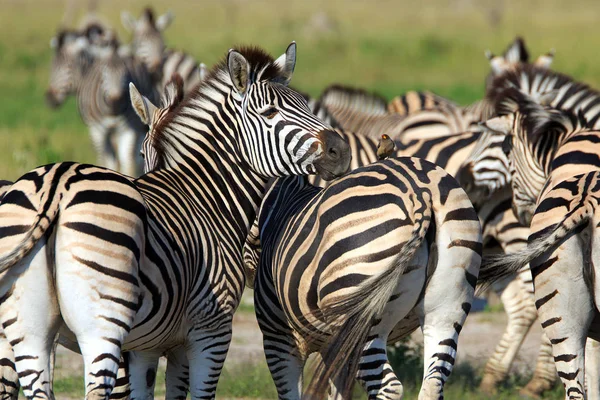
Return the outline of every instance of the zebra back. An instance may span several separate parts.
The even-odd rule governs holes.
[[[395,97],[389,102],[387,108],[390,113],[394,113],[405,116],[406,115],[424,110],[436,109],[443,106],[458,107],[455,103],[445,98],[428,91],[421,92],[419,91],[409,91],[403,95]]]

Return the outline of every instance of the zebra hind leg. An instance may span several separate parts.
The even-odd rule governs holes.
[[[189,365],[185,349],[182,345],[167,352],[166,386],[166,399],[185,400],[189,389]]]
[[[190,368],[190,391],[192,399],[215,398],[217,385],[226,356],[230,345],[232,333],[232,319],[223,322],[218,328],[209,330],[201,329],[192,329],[188,335],[186,347]]]
[[[0,400],[17,400],[20,388],[19,383],[18,375],[16,370],[14,354],[9,342],[1,329],[0,330]]]
[[[387,353],[386,338],[377,337],[375,338],[370,338],[362,353],[359,366],[358,379],[367,393],[369,399],[402,399],[404,390],[402,384],[394,372],[388,360]]]
[[[52,391],[52,371],[54,342],[60,321],[55,292],[52,283],[51,270],[48,266],[47,244],[45,240],[40,240],[31,252],[2,277],[0,289],[0,318],[6,339],[12,348],[16,369],[24,395],[28,398],[53,399],[54,395]]]
[[[443,399],[443,386],[451,373],[455,362],[459,335],[472,304],[481,258],[477,249],[481,239],[478,224],[472,223],[470,229],[465,221],[459,221],[462,228],[458,229],[455,221],[447,217],[443,219],[436,215],[438,229],[435,241],[437,265],[425,289],[423,298],[416,309],[420,319],[424,338],[424,375],[418,400]],[[462,237],[458,237],[457,232],[461,232]]]

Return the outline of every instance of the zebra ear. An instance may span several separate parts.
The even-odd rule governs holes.
[[[164,14],[158,17],[156,23],[156,28],[160,31],[162,31],[168,27],[172,22],[174,18],[174,13],[170,10],[169,10]]]
[[[553,61],[555,51],[556,50],[552,49],[546,54],[541,55],[535,60],[534,65],[540,68],[549,69]]]
[[[157,108],[152,102],[142,95],[140,93],[131,81],[129,85],[131,103],[136,113],[140,118],[145,125],[150,126],[153,116]]]
[[[512,115],[508,116],[502,116],[493,118],[486,121],[482,123],[485,128],[497,133],[501,134],[506,135],[510,134],[512,129]]]
[[[172,76],[170,81],[165,85],[163,95],[161,99],[161,106],[163,109],[167,108],[171,108],[176,106],[183,100],[184,96],[184,89],[183,91],[184,83],[182,77],[178,73],[174,73]]]
[[[529,54],[525,46],[524,40],[520,37],[516,37],[506,50],[503,57],[507,63],[515,64],[519,62],[528,62],[529,58]]]
[[[286,50],[286,52],[279,57],[274,63],[282,70],[281,78],[276,80],[277,82],[282,84],[286,86],[290,83],[295,67],[296,61],[296,42],[292,41]]]
[[[130,32],[134,32],[137,21],[133,15],[127,11],[122,11],[121,14],[121,21],[124,28]]]
[[[233,49],[228,52],[228,61],[227,59],[229,73],[230,77],[235,89],[239,94],[243,95],[245,94],[249,84],[249,66],[248,62],[243,55]]]
[[[200,81],[202,81],[206,78],[207,72],[207,68],[205,64],[204,63],[200,63],[198,71]]]

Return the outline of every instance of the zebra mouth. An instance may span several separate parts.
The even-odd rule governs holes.
[[[54,91],[50,90],[48,90],[45,95],[46,104],[51,108],[54,109],[59,107],[63,103],[64,99],[59,97]]]

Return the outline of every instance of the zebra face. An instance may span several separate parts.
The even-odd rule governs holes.
[[[465,161],[457,173],[457,178],[460,184],[465,190],[474,204],[480,204],[492,195],[506,187],[511,181],[508,156],[503,150],[502,145],[505,138],[504,134],[489,130],[485,130],[479,138],[477,143],[471,154]]]
[[[134,56],[144,63],[151,73],[158,73],[162,64],[165,46],[162,31],[168,27],[174,18],[173,13],[169,11],[155,19],[152,9],[147,8],[137,20],[129,13],[125,11],[121,14],[122,22],[125,28],[133,33],[131,46]]]
[[[249,62],[240,52],[230,51],[228,58],[229,75],[234,88],[232,94],[234,101],[239,109],[239,128],[237,132],[241,155],[256,173],[266,177],[273,177],[291,175],[302,175],[318,172],[326,181],[341,175],[348,170],[351,158],[349,145],[328,126],[312,114],[303,96],[287,87],[292,75],[295,64],[296,44],[292,43],[281,57],[273,63],[254,65],[251,57]]]
[[[74,32],[61,32],[57,37],[52,39],[51,43],[51,47],[55,48],[55,55],[52,61],[49,83],[49,86],[46,92],[46,100],[48,105],[53,108],[60,106],[64,102],[68,95],[73,94],[75,91],[84,69],[91,64],[91,56],[88,51],[89,43],[86,37]]]

